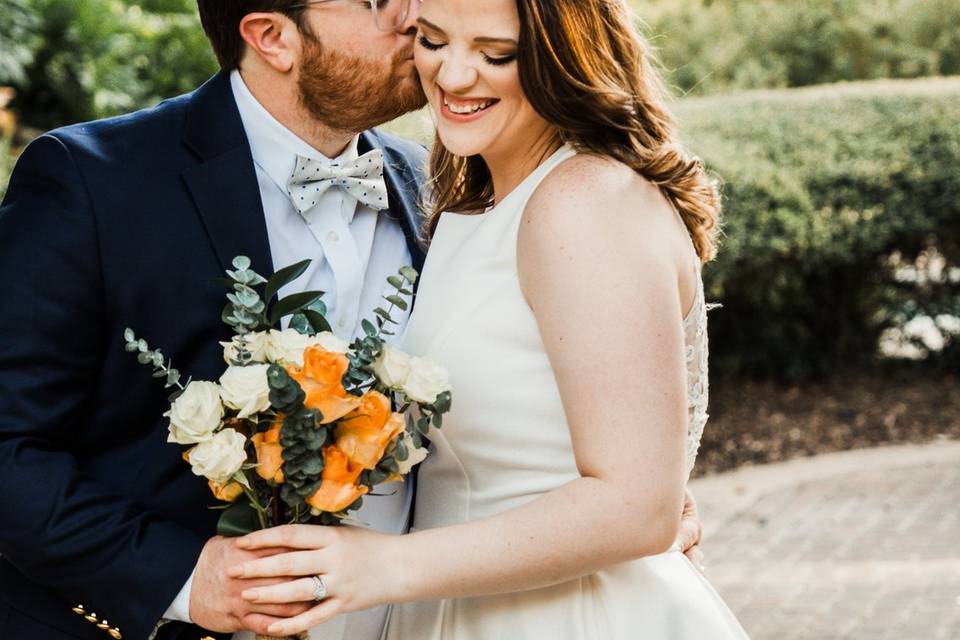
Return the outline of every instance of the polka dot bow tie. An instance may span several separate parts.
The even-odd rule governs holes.
[[[295,208],[302,216],[318,203],[323,194],[330,188],[340,188],[363,204],[379,211],[387,208],[387,191],[383,176],[383,156],[381,150],[375,149],[348,163],[342,163],[316,160],[298,156],[296,167],[287,185],[287,191]]]

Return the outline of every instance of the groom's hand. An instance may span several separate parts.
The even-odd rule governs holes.
[[[264,614],[253,619],[282,618],[296,616],[311,608],[317,603],[273,604],[255,604],[244,600],[239,596],[243,590],[253,587],[281,583],[283,579],[250,580],[231,578],[226,574],[229,568],[251,560],[284,552],[286,549],[269,549],[250,551],[239,549],[234,538],[214,537],[204,547],[198,560],[191,589],[189,611],[191,620],[205,629],[218,632],[233,632],[248,628],[243,619],[253,613]],[[269,622],[263,622],[264,629],[250,629],[258,633],[265,633]]]
[[[702,526],[694,497],[688,488],[685,494],[685,500],[677,542],[682,552],[686,555],[693,565],[703,572],[704,568],[704,555],[700,546],[702,535]]]

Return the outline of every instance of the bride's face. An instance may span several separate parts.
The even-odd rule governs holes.
[[[436,118],[439,137],[448,150],[459,156],[485,155],[522,147],[528,139],[535,140],[548,125],[533,109],[522,91],[516,58],[520,26],[515,0],[424,0],[420,13],[415,59],[423,87]]]

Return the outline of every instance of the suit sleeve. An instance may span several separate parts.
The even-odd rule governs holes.
[[[105,339],[104,300],[96,227],[90,197],[71,153],[60,139],[47,134],[28,146],[18,162],[0,211],[0,275],[4,299],[0,318],[0,554],[29,579],[61,594],[70,605],[81,603],[110,621],[128,639],[145,640],[190,575],[204,541],[198,535],[162,518],[82,472],[77,461],[90,428],[87,420],[95,395]]]

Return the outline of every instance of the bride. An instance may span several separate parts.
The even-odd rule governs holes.
[[[434,639],[644,638],[679,640],[738,639],[747,635],[715,591],[672,542],[676,536],[686,485],[707,416],[706,309],[699,267],[714,256],[719,197],[701,164],[680,147],[659,80],[622,0],[423,0],[415,61],[437,122],[427,234],[433,239],[404,348],[439,360],[450,372],[456,402],[441,431],[431,431],[433,452],[419,471],[417,509],[410,535],[390,536],[356,528],[284,527],[254,533],[239,542],[244,548],[283,547],[302,549],[235,567],[235,577],[292,577],[287,583],[247,590],[243,597],[260,603],[309,601],[320,578],[328,596],[307,614],[273,623],[271,634],[292,634],[344,613],[393,602],[385,638],[397,640]]]

